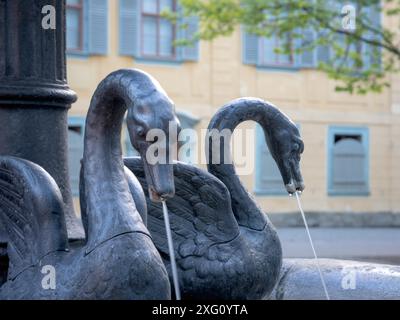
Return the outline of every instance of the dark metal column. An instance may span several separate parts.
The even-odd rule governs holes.
[[[61,190],[64,198],[69,236],[74,239],[82,237],[82,229],[76,218],[73,208],[72,199],[68,177],[67,154],[67,112],[72,103],[76,101],[76,94],[68,87],[66,78],[65,37],[65,0],[0,0],[0,155],[11,155],[32,161],[42,166],[56,181]],[[41,20],[47,15],[42,13],[42,8],[47,5],[54,5],[56,16],[56,29],[43,29]],[[0,240],[5,235],[0,233]]]

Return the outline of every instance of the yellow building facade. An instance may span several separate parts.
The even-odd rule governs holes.
[[[400,114],[400,75],[390,75],[392,87],[382,93],[359,96],[336,92],[334,82],[313,68],[270,68],[251,65],[243,63],[243,34],[239,27],[231,36],[217,39],[211,42],[200,41],[198,60],[173,62],[154,59],[136,59],[130,56],[121,55],[121,0],[108,0],[106,9],[107,50],[105,54],[78,54],[70,51],[68,55],[68,80],[71,87],[78,95],[78,99],[70,111],[70,128],[72,132],[80,132],[93,93],[97,85],[108,73],[121,68],[137,68],[145,70],[157,79],[175,103],[177,111],[199,121],[195,127],[198,131],[207,128],[209,121],[218,108],[233,99],[250,96],[262,98],[276,105],[298,124],[305,146],[301,162],[303,176],[306,186],[302,199],[306,211],[314,211],[328,214],[332,212],[347,213],[400,213]],[[358,141],[363,152],[363,165],[366,172],[363,176],[365,187],[360,193],[330,191],[331,170],[335,155],[334,144],[342,139]],[[250,156],[255,168],[252,172],[241,176],[243,182],[264,210],[269,213],[297,212],[296,201],[279,192],[264,192],[257,187],[257,180],[268,174],[263,171],[263,163],[256,163],[259,156],[259,136],[254,132],[254,151]],[[386,25],[396,27],[399,23],[394,19],[383,19]],[[71,151],[80,140],[72,137],[70,144]],[[256,124],[249,122],[239,127],[254,129]],[[84,6],[86,2],[72,1]],[[348,163],[341,162],[345,169]]]

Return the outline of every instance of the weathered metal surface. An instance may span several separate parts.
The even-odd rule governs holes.
[[[0,223],[5,226],[9,244],[7,253],[10,260],[7,280],[0,288],[0,299],[169,299],[171,294],[167,271],[133,200],[145,197],[132,197],[131,192],[142,195],[143,191],[138,183],[134,190],[129,188],[124,169],[121,146],[121,132],[124,116],[128,109],[128,130],[133,146],[144,155],[150,145],[146,140],[147,131],[154,129],[167,129],[171,121],[177,123],[173,104],[157,82],[147,74],[138,70],[119,70],[106,77],[99,85],[93,96],[87,117],[83,162],[84,170],[83,177],[84,183],[83,193],[87,226],[87,240],[85,244],[76,244],[69,249],[62,196],[56,183],[45,170],[32,162],[9,156],[0,156]],[[155,198],[167,199],[174,195],[173,164],[150,165],[143,155],[143,161],[150,190]],[[53,285],[50,289],[46,287],[46,275],[50,278],[53,277]]]
[[[221,141],[220,149],[215,149],[210,142],[208,172],[188,164],[178,162],[174,166],[176,196],[168,201],[168,208],[171,215],[171,222],[183,299],[260,299],[272,290],[278,278],[282,256],[280,242],[273,225],[242,184],[230,159],[224,159],[223,154],[230,155],[229,139]],[[305,189],[299,167],[300,155],[303,150],[303,145],[296,125],[274,106],[260,99],[248,98],[232,101],[218,111],[209,124],[210,133],[213,129],[221,132],[228,129],[231,133],[241,122],[249,120],[257,121],[264,129],[266,139],[281,170],[288,192]],[[148,226],[157,248],[162,254],[165,264],[169,266],[169,255],[165,240],[166,235],[162,222],[163,216],[161,206],[151,202],[146,192],[148,211]],[[147,186],[145,175],[140,159],[125,159],[125,165],[134,172],[145,190]],[[221,157],[219,163],[212,163],[218,152]]]

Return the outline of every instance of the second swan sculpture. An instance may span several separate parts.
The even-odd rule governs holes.
[[[222,158],[224,154],[230,155],[229,141],[222,140],[219,149],[213,143],[209,143],[208,156],[208,172],[187,164],[179,162],[174,165],[176,196],[168,202],[172,229],[179,272],[182,296],[191,299],[261,299],[269,295],[278,279],[282,258],[281,245],[275,229],[268,218],[242,184],[232,162]],[[219,110],[209,123],[209,135],[214,128],[221,132],[226,128],[232,132],[241,123],[248,120],[256,121],[262,126],[269,149],[279,168],[288,192],[302,191],[304,186],[299,167],[300,156],[304,148],[296,125],[276,107],[262,100],[253,98],[244,98],[230,102]],[[165,238],[161,207],[148,200],[148,227],[166,265],[170,263]],[[125,165],[135,173],[145,190],[147,186],[140,158],[125,159]],[[218,164],[213,162],[217,152],[222,156]]]
[[[143,199],[142,188],[136,184],[135,190],[129,189],[123,166],[120,138],[124,115],[128,109],[128,128],[134,147],[144,153],[151,143],[145,140],[146,133],[153,128],[165,130],[171,121],[176,121],[172,102],[155,79],[140,70],[119,70],[106,77],[99,85],[92,98],[86,124],[83,165],[84,169],[84,202],[86,218],[87,243],[68,248],[67,237],[61,193],[53,179],[40,167],[30,162],[12,157],[0,156],[0,222],[5,226],[10,240],[7,249],[10,262],[7,281],[0,285],[0,299],[170,299],[170,286],[167,272],[135,205],[134,199]],[[161,168],[148,165],[143,157],[148,183],[156,196],[163,198],[171,197],[174,193],[172,166],[166,165]],[[130,174],[130,184],[135,186],[135,178]]]

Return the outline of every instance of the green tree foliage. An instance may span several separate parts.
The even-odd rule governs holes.
[[[212,40],[219,36],[227,36],[233,33],[238,26],[243,26],[246,32],[252,33],[262,37],[276,36],[286,40],[281,42],[281,47],[275,49],[277,53],[287,54],[292,53],[300,54],[305,51],[312,50],[318,47],[329,48],[330,56],[328,61],[318,63],[317,68],[326,73],[331,78],[338,80],[337,90],[353,93],[364,94],[368,92],[379,92],[388,85],[387,73],[399,72],[400,50],[398,35],[394,32],[400,29],[400,0],[353,0],[349,1],[335,0],[179,0],[181,9],[177,13],[165,12],[166,16],[173,20],[181,16],[199,16],[200,27],[198,32],[192,40]],[[381,23],[381,16],[394,17],[397,22],[396,30],[390,30],[383,27]],[[315,36],[311,39],[305,37],[306,31],[311,32]]]

